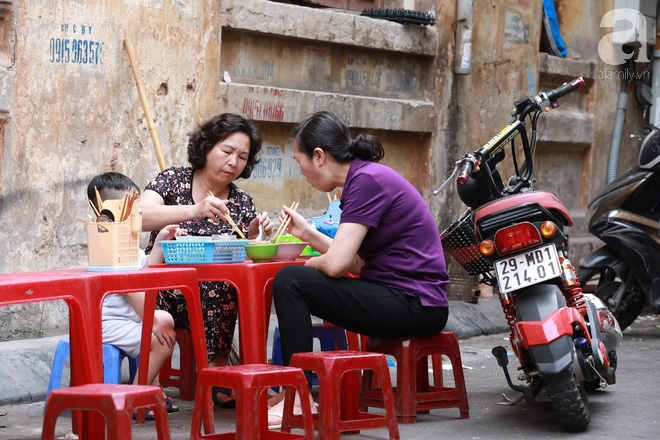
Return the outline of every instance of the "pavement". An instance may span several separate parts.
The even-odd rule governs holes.
[[[497,344],[507,348],[510,362],[508,368],[515,383],[517,361],[509,349],[508,332],[469,336],[475,333],[473,326],[462,328],[465,323],[478,322],[482,331],[501,329],[499,318],[501,314],[497,300],[480,300],[477,304],[453,303],[454,315],[449,325],[462,337],[459,342],[470,411],[469,419],[461,419],[457,408],[436,409],[418,415],[417,424],[399,424],[400,438],[407,440],[453,438],[500,440],[529,439],[568,439],[589,440],[596,438],[657,439],[660,432],[660,421],[657,416],[657,397],[660,393],[658,370],[660,363],[660,315],[645,314],[639,317],[624,333],[624,339],[618,350],[617,383],[600,390],[588,393],[588,403],[591,413],[591,422],[587,431],[579,433],[566,433],[555,414],[545,392],[540,393],[532,404],[522,402],[514,406],[502,406],[503,394],[513,398],[516,394],[507,386],[502,372],[490,351]],[[44,404],[39,400],[28,402],[0,405],[0,440],[40,439]],[[179,400],[176,389],[166,388],[167,392],[181,409],[179,413],[168,417],[172,440],[189,439],[193,407],[192,402]],[[216,432],[230,432],[235,428],[236,410],[216,408],[214,412]],[[387,431],[382,428],[341,435],[342,440],[364,440],[389,439]],[[153,422],[138,424],[133,422],[132,438],[138,440],[157,438]],[[56,438],[71,438],[71,416],[65,412],[57,420]],[[450,387],[452,382],[451,365],[444,363],[444,379]],[[0,366],[5,372],[7,357],[0,358]],[[473,316],[465,314],[462,322],[458,317],[467,312],[475,312]],[[50,365],[41,374],[48,377]],[[6,350],[0,343],[0,353],[5,354]],[[493,324],[487,327],[485,323],[494,318]],[[51,362],[52,351],[45,357]],[[36,380],[34,375],[26,375],[31,380]],[[370,412],[383,412],[372,408]]]
[[[27,438],[39,438],[43,406],[50,376],[53,358],[58,341],[68,335],[58,335],[44,338],[0,342],[0,439]],[[507,331],[507,327],[497,297],[479,298],[477,302],[450,301],[450,311],[446,330],[453,332],[461,339]],[[172,396],[182,408],[182,414],[170,420],[190,420],[184,416],[192,413],[192,403],[178,400],[178,389],[167,388],[168,395]],[[272,337],[274,326],[278,323],[274,312],[271,316],[268,347],[272,347]],[[67,361],[62,377],[61,387],[68,387],[69,373]],[[70,423],[58,423],[58,435],[63,436],[70,427]],[[12,413],[18,417],[31,427],[6,422],[13,419]],[[128,369],[127,362],[123,362],[123,379],[128,380]],[[173,355],[173,365],[178,365],[178,348]],[[228,412],[220,413],[216,412],[216,418],[226,416]],[[233,423],[232,415],[226,422]],[[36,419],[28,415],[33,413]],[[177,429],[172,424],[172,431]]]

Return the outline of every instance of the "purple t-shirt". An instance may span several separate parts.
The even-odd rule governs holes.
[[[445,285],[449,282],[439,232],[429,208],[417,190],[403,177],[387,166],[373,162],[356,159],[351,164],[341,198],[342,204],[341,223],[353,223],[366,225],[370,228],[358,252],[365,264],[360,274],[361,279],[391,287],[419,298],[423,306],[448,306]]]

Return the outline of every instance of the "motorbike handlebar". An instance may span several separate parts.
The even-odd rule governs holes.
[[[517,108],[518,114],[526,116],[530,111],[537,110],[541,110],[547,112],[559,106],[557,102],[558,99],[575,90],[584,86],[585,84],[583,77],[579,77],[555,89],[537,94],[534,98],[534,103],[532,107],[525,105],[519,108]],[[524,104],[524,99],[520,103]]]
[[[549,100],[553,101],[575,90],[584,86],[586,84],[583,78],[581,76],[567,83],[565,83],[561,86],[555,89],[548,92],[547,93]]]
[[[468,182],[469,173],[470,173],[473,167],[473,163],[468,159],[464,159],[461,163],[457,177],[456,181],[459,186],[465,186]]]

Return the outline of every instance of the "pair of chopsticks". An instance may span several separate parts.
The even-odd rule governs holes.
[[[271,241],[276,244],[277,244],[279,240],[286,230],[291,220],[291,216],[287,215],[283,222],[281,223],[276,232],[272,240]],[[291,204],[291,209],[294,213],[295,212],[299,205],[299,203],[295,201]]]
[[[339,200],[341,196],[341,190],[339,190],[335,193],[334,197],[328,192],[326,193],[328,198],[329,203],[332,203],[333,200]]]
[[[132,208],[134,201],[138,198],[137,194],[126,194],[124,198],[124,202],[121,210],[119,223],[125,221],[132,212]]]
[[[233,227],[240,236],[243,239],[247,239],[240,229],[232,219],[229,214],[226,214],[225,217],[226,221]],[[208,196],[215,197],[213,193],[209,190],[207,193]]]
[[[97,219],[100,215],[100,213],[99,211],[95,205],[90,198],[88,201],[92,209],[96,215]]]

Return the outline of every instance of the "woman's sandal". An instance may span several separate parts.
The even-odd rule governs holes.
[[[214,405],[218,407],[227,409],[236,408],[236,400],[231,397],[232,391],[230,388],[222,387],[212,387],[212,398]],[[218,392],[219,393],[231,398],[228,400],[220,401],[217,396]]]
[[[174,405],[173,400],[172,398],[166,395],[165,396],[165,402],[168,414],[178,413],[179,411],[179,407]]]
[[[149,409],[147,409],[145,415],[145,421],[153,421],[155,420],[155,416],[153,410]],[[137,411],[134,411],[132,417],[133,420],[136,420],[137,416]]]

